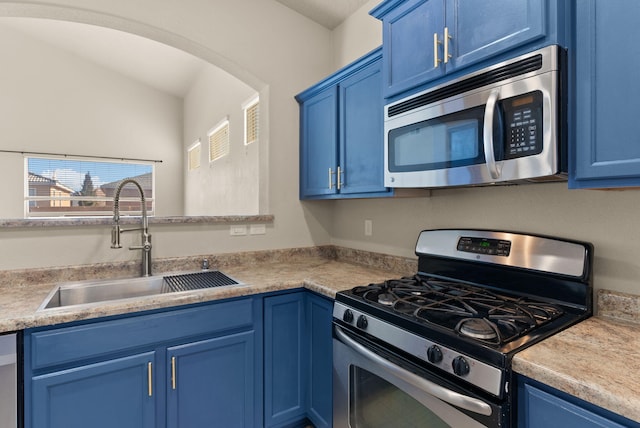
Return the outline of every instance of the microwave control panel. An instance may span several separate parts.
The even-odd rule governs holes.
[[[539,90],[530,93],[502,100],[501,104],[504,116],[505,124],[505,140],[504,153],[505,159],[510,159],[538,154],[542,152],[543,137],[542,114],[542,94]]]

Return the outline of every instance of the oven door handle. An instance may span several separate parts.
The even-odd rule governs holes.
[[[334,325],[336,336],[345,344],[361,355],[384,367],[389,372],[397,377],[421,390],[457,407],[465,409],[478,414],[489,416],[493,413],[491,406],[481,400],[452,391],[437,384],[416,375],[396,365],[384,358],[371,351],[364,346],[347,336],[339,326]]]

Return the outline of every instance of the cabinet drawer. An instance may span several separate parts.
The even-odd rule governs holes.
[[[252,299],[248,298],[204,306],[120,319],[41,331],[28,332],[27,338],[31,347],[31,370],[35,370],[86,359],[95,358],[129,349],[140,348],[167,341],[173,341],[183,338],[207,334],[208,335],[233,329],[248,328],[254,324]]]

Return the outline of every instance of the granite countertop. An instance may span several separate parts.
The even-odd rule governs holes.
[[[415,260],[406,259],[328,246],[312,250],[300,249],[250,253],[238,255],[209,255],[212,268],[217,268],[247,285],[185,293],[177,293],[110,302],[90,307],[72,307],[43,311],[36,311],[56,283],[89,278],[106,278],[114,271],[122,275],[134,276],[135,269],[102,265],[86,269],[69,268],[33,270],[12,273],[0,272],[0,333],[99,317],[297,288],[303,287],[331,298],[335,297],[337,291],[417,272]],[[598,297],[598,314],[519,353],[513,359],[514,371],[626,417],[640,422],[640,386],[636,376],[640,371],[640,297],[600,290]],[[154,262],[155,272],[185,271],[202,261],[201,256]]]
[[[640,296],[634,296],[600,290],[598,297],[598,316],[592,317],[537,344],[516,354],[513,360],[514,371],[635,421],[640,422],[640,384],[637,377],[640,372],[640,325],[637,321],[640,316]]]
[[[67,277],[66,269],[52,275],[60,278],[54,282],[50,281],[51,270],[43,270],[40,274],[28,271],[30,278],[22,283],[10,277],[0,275],[0,333],[35,327],[168,307],[305,287],[333,299],[338,291],[411,273],[417,271],[410,261],[398,259],[399,264],[381,263],[382,268],[369,266],[357,262],[367,258],[357,254],[347,257],[348,261],[339,261],[334,254],[318,254],[295,251],[288,253],[284,251],[274,257],[248,256],[244,255],[237,259],[217,260],[212,256],[211,268],[217,268],[245,285],[206,289],[179,293],[172,293],[106,302],[95,305],[81,305],[37,311],[41,304],[58,283],[81,279],[88,274]],[[164,263],[163,273],[186,271],[184,262],[175,260]],[[110,271],[120,272],[118,268],[101,268],[99,272]],[[198,265],[190,262],[189,266]],[[36,281],[40,276],[41,282]]]

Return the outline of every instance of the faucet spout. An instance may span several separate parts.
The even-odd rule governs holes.
[[[150,276],[152,264],[151,251],[152,247],[151,242],[151,235],[148,229],[148,220],[145,197],[142,187],[135,179],[127,178],[120,182],[116,190],[114,197],[114,213],[113,217],[115,224],[112,229],[111,236],[111,248],[122,248],[120,241],[120,235],[125,232],[137,230],[141,231],[141,246],[129,246],[130,250],[142,250],[142,267],[141,272],[142,276]],[[134,229],[122,229],[120,225],[120,194],[123,188],[128,184],[132,184],[136,186],[139,192],[140,196],[142,216],[142,227]]]

